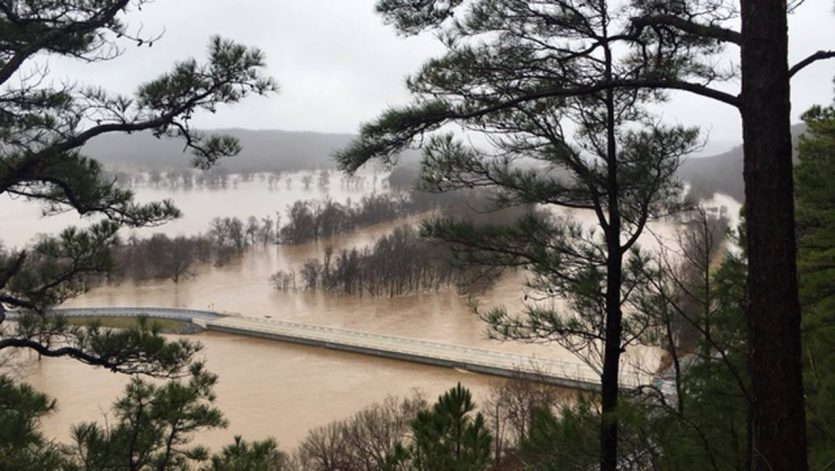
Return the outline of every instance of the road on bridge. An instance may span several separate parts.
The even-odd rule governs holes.
[[[56,314],[73,317],[143,317],[178,320],[192,323],[208,330],[269,339],[432,365],[464,369],[470,371],[498,376],[524,378],[547,382],[575,389],[594,390],[599,389],[599,374],[583,363],[554,360],[538,357],[442,343],[433,341],[270,319],[233,315],[210,311],[170,308],[130,307],[126,308],[65,308],[53,310]],[[629,390],[652,381],[652,376],[636,369],[624,368],[621,378],[621,386]]]

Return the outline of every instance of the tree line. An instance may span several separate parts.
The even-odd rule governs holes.
[[[286,213],[287,222],[283,224],[278,232],[278,242],[285,244],[297,244],[329,237],[359,228],[390,221],[428,211],[437,205],[431,198],[423,197],[415,192],[394,192],[368,195],[363,196],[356,205],[350,199],[344,204],[328,199],[323,201],[307,200],[297,201],[288,207]]]
[[[105,277],[108,281],[115,282],[126,280],[141,281],[170,279],[176,283],[185,278],[196,274],[195,267],[202,263],[211,263],[217,266],[225,265],[229,260],[255,245],[286,244],[296,244],[333,236],[362,227],[389,221],[423,212],[435,207],[438,203],[433,198],[414,193],[399,192],[365,195],[356,205],[349,200],[344,204],[328,200],[300,200],[289,206],[286,213],[287,222],[282,225],[280,214],[274,219],[269,216],[259,219],[254,216],[244,219],[234,217],[214,218],[205,234],[172,237],[159,233],[143,239],[133,234],[123,241],[119,241],[113,248],[113,268]]]
[[[240,183],[247,183],[255,181],[266,183],[269,190],[275,191],[292,189],[294,182],[293,176],[296,175],[304,190],[309,191],[315,186],[319,191],[326,191],[331,188],[331,184],[336,171],[329,169],[322,169],[315,171],[284,172],[280,171],[264,172],[231,171],[227,169],[215,167],[207,170],[152,170],[145,172],[110,170],[104,172],[106,177],[126,187],[147,187],[177,190],[191,190],[196,188],[221,189],[234,188]],[[375,190],[385,190],[389,184],[387,179],[381,179],[379,173],[375,172],[371,176],[338,174],[339,187],[343,190],[360,191],[370,186]]]
[[[111,270],[96,278],[100,281],[117,282],[128,280],[136,282],[170,279],[176,283],[197,273],[196,267],[203,263],[211,263],[217,266],[222,266],[251,247],[257,244],[265,245],[273,243],[275,239],[275,224],[271,218],[267,217],[260,220],[251,215],[246,221],[236,217],[214,218],[210,223],[209,230],[203,235],[170,237],[160,232],[145,239],[132,235],[123,241],[119,241],[114,245],[112,253],[113,262]]]
[[[425,291],[436,291],[442,288],[457,287],[468,290],[489,288],[496,279],[496,274],[482,269],[464,269],[451,264],[448,250],[441,245],[432,243],[421,238],[418,231],[411,226],[400,226],[377,240],[372,246],[360,249],[354,248],[335,251],[329,247],[321,258],[311,258],[302,265],[298,273],[294,271],[280,271],[271,276],[274,288],[284,291],[292,289],[321,290],[327,293],[356,296],[396,296]]]

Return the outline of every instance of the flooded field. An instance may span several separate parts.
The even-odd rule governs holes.
[[[101,286],[65,304],[69,306],[153,306],[204,309],[376,332],[577,361],[570,353],[555,345],[530,345],[486,340],[482,321],[473,312],[472,303],[477,300],[479,307],[518,306],[524,298],[524,273],[512,273],[502,279],[494,289],[474,300],[450,290],[387,298],[333,296],[319,292],[281,292],[271,287],[269,276],[279,270],[294,269],[310,257],[319,257],[328,245],[337,249],[367,245],[401,224],[418,222],[418,217],[368,227],[335,238],[291,246],[279,245],[256,246],[222,267],[207,264],[196,267],[194,276],[180,280]],[[390,395],[407,395],[416,387],[431,398],[460,381],[474,390],[476,400],[485,396],[490,383],[500,380],[453,370],[227,335],[206,333],[191,337],[205,345],[204,353],[209,369],[219,375],[218,404],[230,421],[229,430],[205,432],[198,440],[213,447],[229,442],[235,433],[252,440],[274,435],[284,447],[293,447],[309,429],[349,416],[364,406]],[[140,229],[140,236],[160,231],[169,235],[193,235],[205,231],[213,217],[263,217],[280,213],[295,200],[331,198],[336,201],[356,200],[371,192],[385,191],[383,175],[367,174],[363,185],[343,186],[335,176],[328,188],[301,186],[302,174],[287,174],[291,185],[259,177],[218,188],[173,189],[139,185],[136,190],[140,201],[172,198],[185,217],[163,227]],[[48,435],[65,439],[73,422],[102,418],[129,378],[91,368],[69,360],[25,361],[21,373],[31,385],[57,398],[60,410],[44,424]],[[0,224],[10,229],[2,235],[6,244],[21,246],[38,233],[51,233],[79,220],[72,213],[42,219],[32,203],[4,200],[0,202]],[[630,350],[631,361],[651,364],[657,357],[650,349]],[[671,238],[675,228],[671,222],[653,225],[654,234]],[[739,204],[728,198],[720,198],[715,204],[727,206],[729,215],[735,215]],[[571,216],[584,221],[590,216],[577,211]],[[646,245],[656,244],[648,235]]]

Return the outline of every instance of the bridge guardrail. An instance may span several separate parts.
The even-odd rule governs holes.
[[[193,322],[198,320],[209,329],[213,326],[235,330],[238,334],[254,333],[273,334],[285,338],[292,337],[314,343],[332,346],[338,344],[361,350],[375,350],[382,356],[385,352],[412,357],[434,358],[455,364],[460,363],[474,367],[522,372],[528,375],[565,378],[572,381],[593,384],[599,383],[599,374],[584,364],[466,346],[453,345],[433,341],[392,335],[349,330],[340,328],[273,319],[221,314],[215,311],[157,307],[79,307],[54,309],[53,312],[66,316],[131,317],[142,315],[149,317]],[[641,384],[647,384],[652,376],[637,369],[623,368],[621,381],[624,387],[635,387]]]

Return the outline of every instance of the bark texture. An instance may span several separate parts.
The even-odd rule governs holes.
[[[786,1],[782,0],[741,0],[742,26],[742,111],[744,142],[744,170],[747,230],[748,268],[746,317],[749,324],[753,419],[755,470],[800,471],[807,469],[806,438],[801,359],[800,308],[798,299],[792,169],[792,145],[790,131],[790,103]]]

